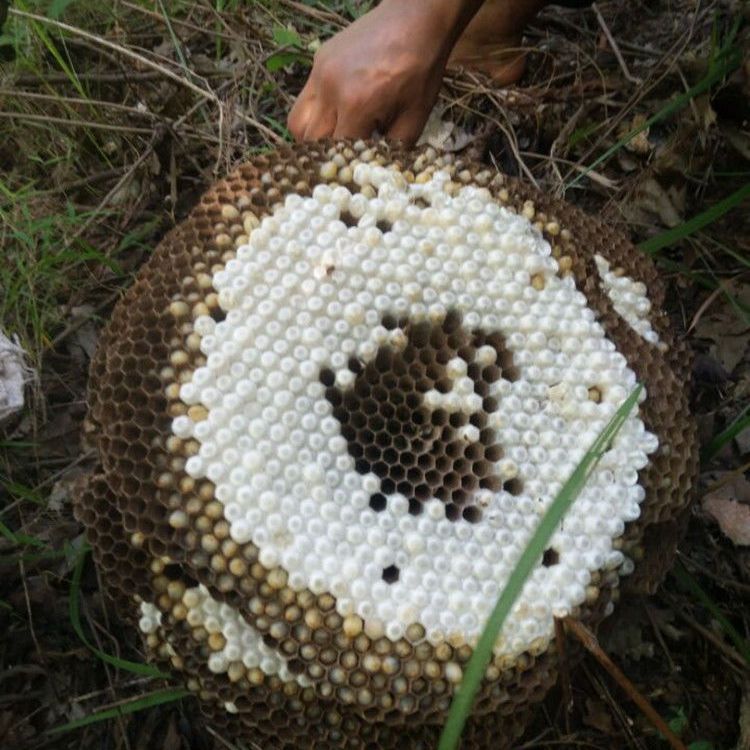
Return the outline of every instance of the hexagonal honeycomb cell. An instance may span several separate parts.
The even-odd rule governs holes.
[[[165,237],[116,308],[102,335],[91,369],[88,424],[99,464],[81,486],[75,506],[118,612],[140,630],[148,656],[170,670],[198,695],[207,718],[226,734],[270,748],[423,748],[434,744],[486,618],[538,521],[583,454],[637,381],[646,394],[556,531],[494,647],[463,741],[464,748],[508,747],[558,676],[553,618],[569,614],[595,626],[613,610],[621,584],[638,591],[653,591],[670,562],[690,503],[696,468],[696,437],[688,406],[689,361],[661,308],[664,291],[653,264],[613,229],[526,185],[433,148],[409,151],[384,143],[305,144],[254,158],[206,193],[189,217]]]

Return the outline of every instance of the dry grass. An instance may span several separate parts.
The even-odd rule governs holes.
[[[285,114],[303,82],[311,44],[323,40],[363,8],[359,1],[328,3],[146,0],[103,3],[17,1],[0,44],[0,329],[18,335],[40,373],[24,411],[0,433],[0,745],[13,750],[44,748],[202,749],[229,747],[198,724],[191,702],[170,702],[55,735],[49,730],[101,710],[157,700],[166,684],[158,678],[130,673],[118,659],[139,659],[134,642],[110,617],[89,561],[73,591],[83,632],[93,646],[117,658],[104,662],[81,641],[68,603],[84,540],[70,507],[70,485],[92,460],[79,443],[88,363],[102,320],[160,236],[184,216],[206,186],[238,161],[286,139]],[[747,198],[710,220],[686,225],[687,220],[743,189],[750,180],[750,99],[747,10],[730,1],[650,3],[620,0],[583,11],[548,9],[528,33],[529,67],[519,86],[502,90],[470,73],[448,75],[442,99],[444,117],[475,137],[468,147],[476,156],[597,212],[642,242],[673,228],[673,245],[654,254],[671,286],[671,311],[696,352],[694,405],[706,451],[700,494],[748,482],[748,439],[728,428],[750,404],[750,294],[750,212]],[[654,599],[627,602],[603,642],[611,657],[693,750],[750,743],[750,727],[740,725],[740,706],[748,681],[750,565],[747,548],[734,546],[702,510],[696,510],[680,554],[680,570]],[[666,748],[632,703],[593,659],[571,675],[572,708],[553,694],[523,747]]]

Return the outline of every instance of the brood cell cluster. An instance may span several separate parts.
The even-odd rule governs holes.
[[[553,616],[572,613],[595,623],[611,608],[620,574],[645,554],[634,580],[649,587],[660,573],[642,547],[650,531],[677,528],[686,506],[695,457],[692,423],[668,402],[685,401],[684,357],[659,309],[661,291],[653,269],[628,243],[572,210],[490,172],[429,151],[410,154],[358,142],[319,151],[307,147],[246,166],[207,196],[187,221],[166,239],[113,319],[93,369],[92,416],[98,429],[102,468],[80,497],[79,514],[89,527],[98,561],[109,573],[120,558],[138,556],[153,573],[141,580],[132,569],[114,578],[111,588],[143,630],[150,652],[180,670],[218,721],[276,743],[400,747],[434,737],[489,609],[540,517],[583,453],[638,379],[647,394],[556,533],[497,642],[468,735],[469,746],[484,747],[499,724],[510,738],[522,723],[517,717],[554,682]],[[107,497],[121,515],[102,536],[99,509]]]

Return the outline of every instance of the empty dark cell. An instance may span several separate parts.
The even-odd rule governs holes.
[[[448,422],[448,414],[445,410],[441,409],[437,409],[432,412],[431,417],[431,421],[433,425],[438,426],[445,426]]]
[[[385,582],[390,584],[395,582],[399,579],[400,569],[395,565],[391,565],[383,569],[382,573],[382,577]]]
[[[442,328],[446,333],[451,333],[460,328],[462,320],[461,314],[455,310],[449,310],[446,315],[443,321]]]
[[[415,389],[420,393],[424,393],[433,388],[433,381],[425,376],[422,376],[417,379],[415,386]]]
[[[490,413],[496,411],[498,405],[497,400],[493,397],[485,397],[482,402],[482,406],[485,412]]]
[[[320,372],[320,379],[321,383],[327,387],[333,386],[335,382],[335,373],[329,368],[323,368]]]
[[[416,426],[420,426],[428,422],[427,411],[419,409],[411,413],[410,422],[406,422]]]
[[[363,373],[362,376],[371,387],[379,383],[380,378],[380,374],[371,362],[370,364],[368,364]]]
[[[441,475],[437,470],[432,469],[427,471],[424,476],[425,476],[425,480],[430,486],[435,487],[439,485],[441,481]]]
[[[515,478],[505,482],[503,485],[503,489],[505,489],[510,494],[515,496],[520,495],[523,491],[523,483],[519,478]]]
[[[415,458],[412,452],[407,450],[409,449],[409,442],[406,436],[402,434],[394,436],[393,441],[393,447],[400,451],[408,451],[402,454],[401,460],[404,462],[411,460],[413,462]],[[405,465],[412,465],[409,463],[405,463]]]
[[[433,327],[430,332],[429,343],[434,349],[438,350],[444,347],[446,342],[446,338],[443,331],[439,328]]]
[[[414,497],[421,501],[425,501],[429,500],[432,496],[432,492],[430,487],[425,483],[421,483],[414,488]]]
[[[397,413],[394,408],[394,417],[388,420],[386,427],[387,431],[392,435],[400,434],[402,427],[402,423],[397,417]]]
[[[469,493],[476,489],[478,484],[478,478],[471,474],[465,474],[461,479],[461,485],[462,489]]]
[[[434,352],[429,347],[425,346],[419,352],[418,358],[420,362],[424,365],[428,367],[428,378],[429,376],[429,367],[434,361]]]
[[[364,449],[362,445],[355,441],[356,436],[348,437],[342,429],[342,434],[349,442],[348,447],[348,451],[351,456],[356,459],[362,458],[364,454]]]
[[[388,393],[387,389],[383,387],[382,383],[378,383],[372,390],[372,394],[370,397],[375,399],[379,401],[388,401]]]
[[[333,408],[333,415],[343,424],[348,423],[351,416],[350,412],[342,405]]]
[[[358,436],[358,440],[364,445],[370,444],[374,442],[375,436],[373,432],[368,429],[363,429],[365,430],[361,430]]]
[[[425,449],[425,445],[424,441],[417,439],[411,441],[411,450],[417,455],[422,455]]]
[[[173,563],[165,566],[163,573],[170,581],[182,581],[188,587],[194,587],[198,585],[198,581],[192,577],[186,569],[181,565],[177,563]]]
[[[360,384],[358,383],[354,391],[348,391],[344,397],[344,405],[347,410],[354,412],[360,408],[361,401],[369,396],[369,386],[365,383]]]
[[[411,482],[403,479],[396,484],[396,491],[403,495],[407,497],[413,493],[413,486]]]
[[[422,348],[429,343],[430,330],[431,326],[428,322],[421,322],[411,327],[409,337],[411,344],[418,349]]]
[[[341,435],[348,441],[354,441],[356,438],[357,431],[351,426],[347,424],[343,424],[341,427]]]
[[[367,445],[364,450],[364,457],[368,462],[373,463],[379,461],[381,458],[381,452],[380,448],[374,445]]]
[[[391,419],[395,414],[395,408],[392,404],[387,401],[382,401],[380,404],[379,411],[382,416],[387,419]]]
[[[382,457],[384,461],[388,464],[392,466],[398,461],[398,452],[391,447],[390,447],[383,451]]]
[[[453,384],[449,377],[435,377],[435,388],[438,392],[443,393],[447,393],[452,390]]]
[[[457,459],[458,457],[462,455],[463,447],[462,443],[458,441],[451,441],[447,443],[445,449],[446,455],[453,459]]]
[[[426,208],[430,206],[430,202],[423,197],[419,196],[410,198],[410,202],[415,205],[421,208]]]
[[[424,366],[421,362],[415,361],[409,362],[408,370],[408,374],[413,380],[418,381],[422,379],[424,375]],[[415,381],[415,383],[415,389],[417,386]]]
[[[348,227],[353,227],[358,225],[358,221],[349,211],[345,210],[340,213],[339,219]]]
[[[220,307],[210,309],[210,315],[217,323],[225,320],[226,316],[226,312]]]
[[[442,486],[439,486],[434,489],[434,494],[440,501],[446,502],[450,499],[451,495],[451,491],[446,488]]]
[[[410,395],[414,388],[414,381],[408,374],[404,373],[399,378],[397,385],[405,394]]]
[[[453,472],[449,472],[443,479],[443,485],[446,489],[451,490],[457,489],[460,483],[460,479],[457,473]]]
[[[491,471],[491,466],[490,462],[480,460],[473,462],[472,469],[472,475],[480,479],[489,475]]]
[[[381,219],[376,222],[376,226],[378,230],[379,230],[383,233],[387,233],[391,230],[392,226],[391,222],[384,219]]]
[[[472,523],[476,523],[480,521],[482,516],[481,510],[475,506],[468,506],[462,509],[462,517],[468,522]]]
[[[457,472],[462,475],[466,473],[470,470],[470,465],[468,461],[464,458],[459,458],[454,461],[453,469]]]
[[[357,429],[362,429],[367,423],[367,419],[365,415],[360,412],[355,412],[350,415],[350,422],[353,427]]]
[[[362,459],[355,459],[355,470],[359,473],[363,475],[369,473],[370,469],[370,464],[368,460]]]
[[[358,374],[364,370],[364,364],[358,358],[354,357],[350,357],[348,361],[348,367],[353,373]]]
[[[387,494],[393,494],[396,490],[396,485],[394,481],[389,478],[383,475],[378,475],[382,477],[381,480],[381,488],[383,492]],[[377,471],[374,473],[378,473]]]
[[[481,372],[481,368],[479,364],[475,362],[471,362],[468,366],[467,371],[467,375],[475,381],[479,380]]]
[[[424,475],[422,470],[416,467],[412,467],[407,471],[406,475],[406,479],[414,485],[416,485],[422,482]]]
[[[343,403],[343,395],[339,389],[335,387],[327,387],[325,393],[326,398],[335,408]]]
[[[436,362],[442,366],[446,365],[452,357],[452,353],[450,349],[446,347],[442,347],[435,355]]]
[[[439,455],[435,461],[435,465],[436,469],[442,473],[447,472],[450,468],[452,464],[452,459],[446,455]]]
[[[484,454],[484,450],[480,443],[471,443],[466,446],[464,450],[464,456],[467,460],[472,461],[476,461],[480,459]]]
[[[559,555],[558,551],[553,548],[548,548],[543,552],[542,563],[543,567],[551,567],[559,563]]]
[[[470,362],[474,359],[476,351],[474,347],[469,345],[465,345],[458,349],[458,356],[463,359],[467,362]]]
[[[382,319],[382,325],[388,330],[394,330],[398,327],[398,323],[396,317],[390,313],[386,313]]]
[[[387,501],[386,496],[381,493],[376,493],[371,495],[369,501],[369,507],[376,512],[380,512],[386,509]]]
[[[375,433],[375,441],[376,445],[382,448],[390,447],[391,443],[391,437],[385,430],[380,430]]]
[[[375,368],[381,373],[384,373],[390,370],[393,357],[393,353],[390,347],[383,346],[379,348],[374,361]]]
[[[397,407],[400,405],[404,404],[406,396],[404,392],[398,388],[397,383],[393,382],[395,383],[389,387],[389,399],[392,404]]]
[[[451,494],[451,499],[456,505],[463,506],[466,504],[469,498],[469,493],[462,489],[455,489]]]
[[[412,409],[405,404],[401,404],[397,406],[395,414],[395,418],[402,424],[410,420],[412,416]]]
[[[406,362],[410,364],[416,361],[418,350],[413,344],[409,343],[404,348],[401,352],[401,358]]]
[[[381,380],[382,386],[387,389],[389,393],[394,390],[398,387],[398,379],[392,370],[387,372],[383,373]]]
[[[415,498],[411,497],[408,501],[408,511],[410,515],[417,515],[421,514],[423,507],[421,502]]]
[[[406,468],[399,462],[395,461],[390,463],[389,475],[391,479],[397,482],[403,480],[406,474]],[[393,452],[398,460],[398,455],[394,450]]]
[[[500,460],[504,456],[504,452],[502,448],[499,444],[495,444],[489,446],[485,448],[484,455],[486,460],[491,461],[496,461]]]
[[[365,414],[372,415],[378,412],[378,404],[376,400],[372,398],[366,398],[362,404],[362,410]]]
[[[485,446],[493,444],[495,438],[495,434],[493,430],[489,428],[481,429],[479,442]]]
[[[422,470],[428,470],[432,468],[435,462],[434,457],[429,453],[424,453],[418,456],[417,463],[418,467]]]
[[[482,411],[475,411],[469,418],[470,423],[482,430],[487,426],[487,415]],[[482,396],[481,392],[479,395]]]
[[[503,486],[502,480],[498,476],[491,476],[485,477],[480,480],[480,488],[490,490],[496,492],[501,490]]]
[[[446,518],[451,521],[456,521],[461,515],[461,508],[453,503],[448,503],[446,506]]]
[[[376,433],[384,429],[386,424],[385,420],[377,413],[368,420],[368,425],[371,430]]]
[[[450,426],[454,428],[458,428],[467,424],[468,422],[468,418],[466,414],[462,411],[458,411],[451,414],[449,418],[449,422]]]
[[[489,383],[492,383],[496,381],[501,377],[502,373],[500,368],[496,365],[489,365],[483,369],[481,375],[482,379]]]

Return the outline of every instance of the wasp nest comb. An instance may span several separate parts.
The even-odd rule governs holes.
[[[253,738],[264,748],[432,748],[481,628],[538,521],[589,446],[638,380],[645,394],[555,534],[500,635],[464,737],[465,748],[490,748],[518,736],[528,708],[557,680],[553,617],[571,614],[594,625],[612,610],[621,576],[639,590],[653,589],[671,556],[689,500],[696,459],[694,428],[688,415],[686,358],[661,310],[663,290],[652,264],[619,235],[574,209],[482,167],[427,150],[415,153],[361,142],[331,146],[307,145],[255,158],[206,194],[190,216],[164,239],[117,307],[103,334],[91,371],[90,420],[100,459],[76,503],[107,587],[124,617],[138,624],[149,656],[181,674],[213,722],[229,734]]]

